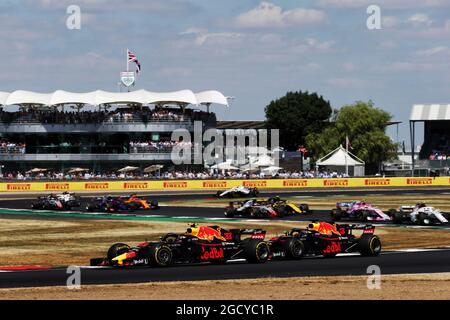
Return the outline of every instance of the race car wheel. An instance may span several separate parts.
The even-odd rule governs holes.
[[[431,224],[431,220],[429,216],[427,214],[423,213],[419,213],[418,220],[421,226],[422,225],[429,225]]]
[[[331,212],[331,216],[334,222],[335,221],[340,221],[342,217],[342,210],[340,209],[333,209]]]
[[[159,209],[159,205],[158,201],[154,200],[153,199],[150,203],[151,209]]]
[[[232,218],[235,216],[235,209],[233,208],[230,208],[226,209],[224,213],[225,217]]]
[[[385,213],[392,218],[394,217],[394,216],[397,212],[397,210],[395,209],[390,209]]]
[[[285,252],[287,260],[288,259],[299,259],[303,256],[304,252],[304,246],[302,241],[294,238],[288,238],[282,245],[283,248]]]
[[[268,244],[264,241],[259,240],[255,239],[250,239],[249,241],[244,244],[244,256],[247,261],[251,263],[263,263],[267,261],[269,257],[270,250]]]
[[[149,253],[150,264],[153,266],[158,267],[164,267],[169,266],[172,262],[172,251],[168,246],[162,245],[158,245],[150,248]]]
[[[310,211],[309,206],[308,204],[300,204],[300,206],[299,207],[302,213],[305,214],[311,213],[311,209]]]
[[[402,224],[403,222],[403,216],[401,212],[397,212],[397,210],[392,216],[392,220],[394,224]]]
[[[364,256],[377,256],[380,254],[382,247],[381,242],[378,236],[374,235],[362,235],[359,241],[359,250],[361,255]]]
[[[112,259],[120,255],[129,251],[131,247],[126,244],[122,243],[115,243],[117,244],[113,244],[109,249],[107,253],[107,257],[110,262],[111,262]]]
[[[371,215],[369,211],[365,210],[361,212],[360,218],[362,222],[364,222],[368,221],[368,217],[370,217],[370,215]]]
[[[260,210],[256,208],[250,208],[250,217],[253,218],[259,218],[261,215]]]

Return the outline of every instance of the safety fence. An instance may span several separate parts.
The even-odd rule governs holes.
[[[450,186],[450,177],[396,177],[392,178],[347,178],[325,179],[284,179],[230,180],[170,180],[108,181],[44,182],[0,182],[0,192],[35,192],[46,191],[51,192],[74,191],[85,191],[89,192],[108,191],[145,191],[168,190],[172,191],[207,190],[221,190],[243,185],[249,187],[256,187],[260,189],[299,189],[320,188],[333,188],[337,189],[354,188],[407,187]]]

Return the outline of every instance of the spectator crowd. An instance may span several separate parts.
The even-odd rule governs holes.
[[[160,122],[164,121],[171,122],[176,122],[189,121],[193,119],[198,119],[204,117],[205,112],[198,111],[194,112],[193,110],[189,109],[164,108],[156,107],[152,110],[147,107],[142,108],[118,108],[112,111],[62,111],[54,109],[48,110],[30,109],[26,111],[8,112],[0,110],[0,122],[7,123],[31,123],[54,124],[78,124],[89,123],[94,124],[122,122],[128,123],[133,122]]]
[[[263,179],[273,178],[294,179],[325,178],[344,178],[349,176],[344,173],[332,172],[317,172],[310,171],[306,172],[298,171],[287,171],[281,172],[273,176],[265,174],[261,172],[252,173],[235,171],[215,172],[205,170],[201,171],[159,171],[151,173],[140,173],[139,171],[131,172],[119,172],[115,171],[103,172],[85,172],[73,173],[47,170],[47,171],[35,173],[29,172],[4,172],[0,173],[0,180],[98,180],[137,179],[160,179],[164,180],[181,179]]]
[[[6,139],[1,139],[0,142],[0,153],[3,154],[25,154],[26,144],[24,143],[20,143],[12,142]]]

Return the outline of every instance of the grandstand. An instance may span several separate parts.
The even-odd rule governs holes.
[[[4,172],[27,171],[33,168],[47,168],[57,171],[63,171],[73,167],[87,168],[95,172],[100,171],[116,170],[130,164],[142,169],[153,164],[169,163],[171,159],[170,153],[172,148],[179,141],[170,141],[172,130],[183,128],[192,132],[196,120],[202,121],[204,129],[216,127],[216,117],[209,109],[211,104],[228,105],[227,98],[218,91],[206,91],[194,94],[191,90],[159,93],[142,90],[127,92],[108,92],[99,90],[85,93],[74,93],[60,90],[47,94],[20,90],[10,93],[0,91],[0,164]],[[197,109],[201,106],[207,106],[206,112]]]
[[[415,148],[412,147],[412,172],[419,169],[434,170],[447,173],[450,162],[450,104],[418,104],[413,106],[410,118],[411,147],[416,145],[416,123],[421,121],[424,125],[424,134],[423,143],[419,152],[419,158],[416,164],[415,159]]]

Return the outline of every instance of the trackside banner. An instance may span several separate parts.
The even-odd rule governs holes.
[[[83,181],[69,182],[65,181],[57,182],[0,182],[0,192],[46,192],[81,191],[95,192],[108,191],[141,191],[164,190],[178,191],[187,190],[219,190],[226,189],[242,185],[249,187],[256,187],[260,189],[279,189],[338,188],[406,187],[429,186],[450,186],[450,177],[438,177],[434,178],[430,177],[403,177],[399,178],[351,178],[321,179],[275,179],[221,180],[147,180],[125,181]]]

